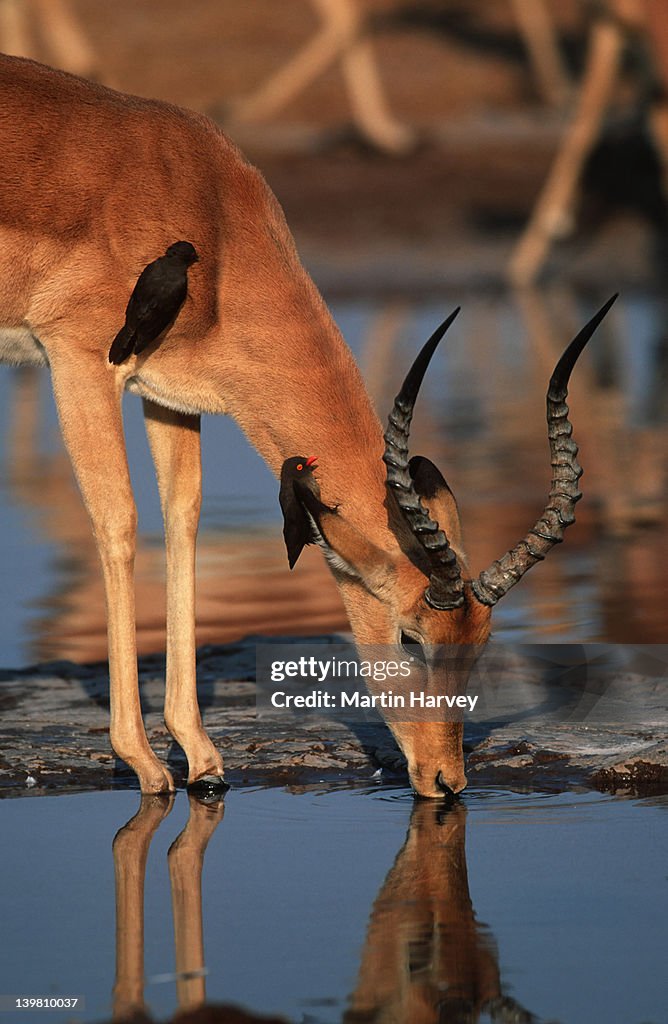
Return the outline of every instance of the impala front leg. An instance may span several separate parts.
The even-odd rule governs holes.
[[[136,512],[128,471],[121,415],[119,385],[99,357],[79,355],[51,358],[54,393],[63,436],[92,525],[102,564],[107,606],[111,712],[110,737],[113,750],[136,772],[143,793],[159,793],[173,790],[173,779],[151,749],[144,729],[139,698],[135,626],[134,565],[136,537]]]
[[[195,549],[201,502],[200,417],[175,412],[145,400],[144,409],[147,434],[155,464],[165,527],[167,562],[167,660],[165,722],[172,735],[185,751],[189,765],[188,784],[223,786],[223,760],[203,728],[197,699],[195,642]]]

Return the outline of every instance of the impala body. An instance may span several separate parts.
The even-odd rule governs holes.
[[[472,584],[468,581],[456,504],[441,475],[426,459],[407,465],[407,442],[412,404],[437,337],[398,397],[386,441],[354,360],[314,285],[300,263],[280,207],[262,177],[209,119],[166,104],[127,96],[23,59],[0,57],[0,358],[11,363],[49,364],[62,432],[97,539],[106,586],[111,694],[111,742],[117,754],[132,766],[145,793],[173,789],[172,777],[150,749],[142,723],[137,686],[133,573],[137,516],[128,474],[120,407],[124,389],[142,396],[164,514],[167,556],[167,666],[165,722],[189,759],[189,784],[222,784],[223,761],[202,727],[195,684],[194,552],[201,497],[199,415],[206,412],[232,415],[277,476],[286,458],[317,453],[321,506],[308,510],[337,580],[358,643],[395,645],[403,639],[423,645],[484,644],[490,629],[490,606],[531,565],[499,562]],[[144,267],[180,238],[192,243],[200,259],[188,271],[188,296],[175,322],[156,343],[116,367],[106,358],[137,278]],[[416,792],[431,797],[465,787],[461,723],[391,723],[406,759]],[[578,472],[574,457],[561,488],[573,503]],[[539,533],[544,550],[559,539],[546,529]]]

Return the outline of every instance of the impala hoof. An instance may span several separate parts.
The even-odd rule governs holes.
[[[225,794],[230,788],[229,784],[225,782],[223,776],[211,775],[206,775],[187,785],[188,792],[198,796],[215,795]]]

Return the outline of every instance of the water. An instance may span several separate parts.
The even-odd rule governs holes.
[[[573,294],[562,287],[534,295],[469,292],[421,298],[332,297],[332,310],[361,365],[383,418],[418,347],[447,312],[460,302],[464,310],[428,373],[413,426],[413,452],[428,455],[440,465],[459,500],[472,570],[478,572],[520,538],[545,504],[549,473],[544,421],[545,384],[562,348],[608,294]],[[521,642],[552,640],[651,643],[666,642],[668,449],[665,319],[661,300],[649,293],[630,291],[619,300],[577,368],[571,390],[572,417],[585,471],[577,526],[568,533],[566,543],[504,599],[495,614],[497,634]],[[88,662],[106,657],[104,602],[96,551],[59,437],[47,373],[28,374],[0,366],[0,564],[2,568],[3,614],[0,618],[0,665],[8,667],[56,657]],[[320,633],[346,628],[345,614],[318,552],[308,551],[294,573],[289,575],[281,537],[276,482],[232,421],[219,417],[204,418],[204,504],[199,546],[199,642],[223,642],[250,633]],[[129,454],[141,521],[137,567],[139,650],[145,652],[164,649],[163,553],[158,498],[138,401],[128,395],[125,407]]]
[[[111,1017],[114,983],[117,1012],[130,1009],[144,993],[148,1011],[160,1020],[195,1002],[236,1003],[258,1013],[278,1013],[293,1021],[329,1024],[363,1012],[398,1021],[459,1020],[454,1008],[473,1007],[485,1022],[501,996],[543,1020],[588,1024],[659,1024],[668,1020],[665,948],[668,891],[663,844],[668,798],[623,801],[594,794],[538,795],[476,790],[449,812],[429,802],[416,803],[405,790],[317,788],[303,791],[260,790],[230,791],[223,805],[207,807],[178,794],[172,809],[154,797],[111,846],[117,832],[138,812],[138,793],[120,792],[2,801],[0,902],[4,910],[0,994],[81,995],[87,1000],[85,1013],[0,1014],[0,1021],[101,1021]],[[139,940],[141,895],[131,880],[141,878],[142,850],[146,855],[144,950]],[[173,914],[180,929],[179,967],[196,975],[176,986]],[[168,851],[189,820],[188,832],[168,861]],[[202,900],[198,897],[197,871],[203,857]]]

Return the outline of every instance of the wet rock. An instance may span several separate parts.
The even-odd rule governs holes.
[[[650,788],[665,791],[668,787],[668,741],[663,740],[645,748],[641,753],[618,760],[611,764],[606,763],[592,775],[592,782],[599,788],[613,792],[623,789],[636,791]]]
[[[494,696],[496,715],[467,723],[465,741],[468,757],[467,772],[471,783],[555,790],[584,785],[612,791],[668,791],[667,687],[664,680],[627,672],[621,664],[612,685],[589,678],[586,691],[561,689],[536,677],[532,665],[514,653],[505,654],[503,685]],[[227,781],[237,784],[303,785],[324,780],[371,781],[380,766],[384,779],[405,779],[406,763],[382,719],[349,724],[332,717],[255,715],[255,639],[198,651],[202,713],[208,732],[225,757]],[[23,670],[0,672],[0,795],[22,795],[65,790],[137,786],[134,775],[110,750],[108,731],[108,681],[102,665],[82,666],[59,662]],[[164,657],[149,657],[140,660],[140,688],[146,728],[156,752],[168,762],[178,784],[185,784],[187,768],[183,754],[165,729],[162,713],[164,698]],[[625,718],[630,693],[641,712],[632,725]]]

